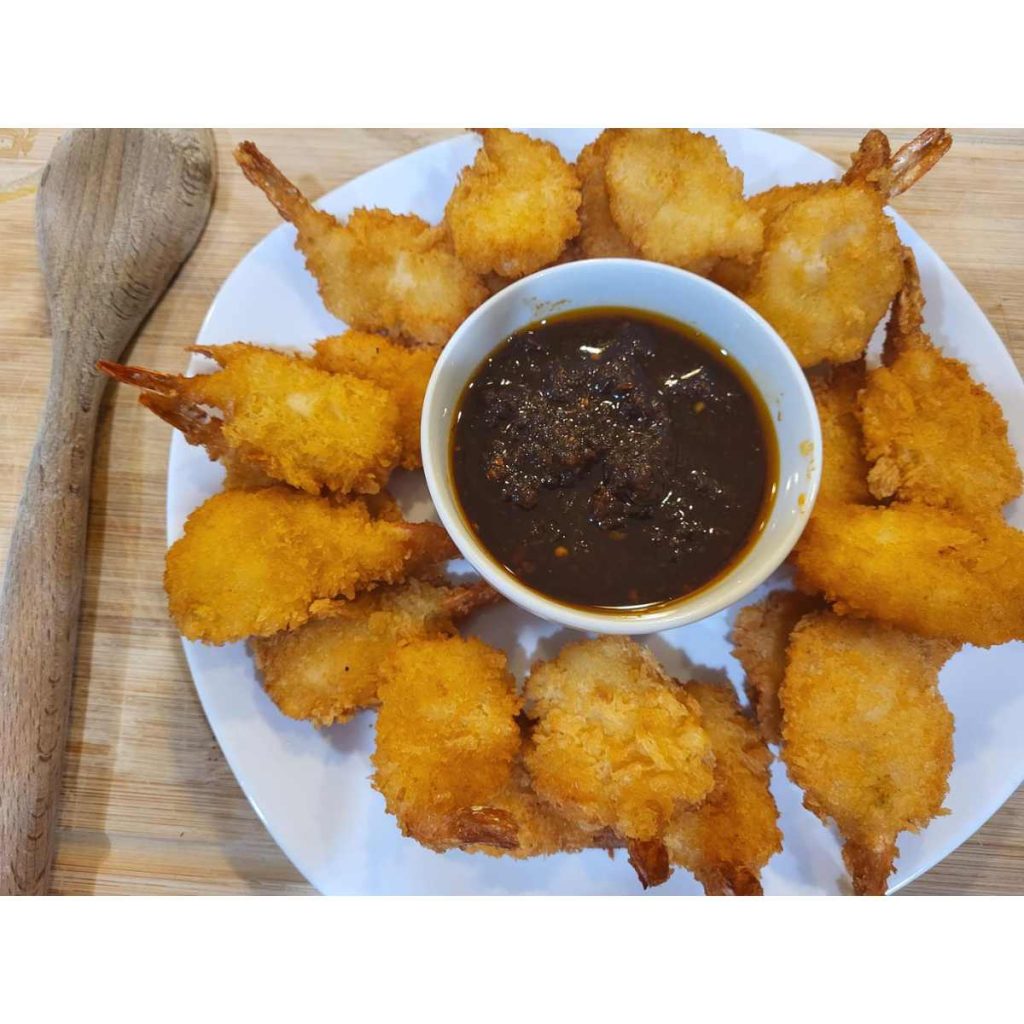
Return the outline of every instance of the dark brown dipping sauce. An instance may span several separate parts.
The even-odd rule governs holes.
[[[494,558],[526,584],[548,596],[571,604],[626,609],[668,602],[699,589],[727,569],[759,531],[768,515],[777,463],[767,411],[735,363],[717,345],[686,326],[632,310],[604,309],[553,317],[512,335],[477,371],[461,398],[450,451],[455,485],[465,518]]]

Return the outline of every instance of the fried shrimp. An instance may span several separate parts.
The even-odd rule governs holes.
[[[536,664],[526,684],[527,713],[534,724],[524,760],[538,794],[572,823],[591,831],[610,829],[625,840],[657,841],[677,808],[702,801],[713,785],[713,756],[708,736],[701,727],[699,705],[664,673],[646,649],[625,638],[607,637],[568,645],[553,661]]]
[[[866,504],[871,503],[872,497],[868,487],[868,465],[863,452],[864,442],[859,413],[858,396],[865,383],[865,370],[862,360],[833,368],[829,376],[815,378],[811,384],[819,416],[822,435],[822,463],[819,499]]]
[[[335,606],[330,616],[266,638],[254,638],[250,644],[267,693],[282,712],[292,718],[309,720],[323,727],[348,720],[361,709],[376,706],[381,664],[396,646],[409,641],[455,633],[456,624],[477,609],[497,602],[500,596],[485,583],[462,587],[438,586],[412,578],[403,584],[379,589]]]
[[[744,607],[737,614],[731,635],[733,656],[739,661],[745,671],[745,689],[762,735],[767,742],[778,744],[781,740],[781,710],[778,696],[785,672],[787,647],[791,631],[804,615],[820,607],[822,601],[812,596],[789,590],[775,590],[761,601]]]
[[[743,199],[743,173],[730,166],[716,139],[682,129],[630,129],[617,132],[607,144],[605,179],[611,216],[625,238],[645,257],[704,274],[721,258],[752,260],[762,250],[763,236],[761,218]]]
[[[640,258],[640,253],[622,234],[611,215],[605,179],[605,173],[608,150],[612,140],[623,133],[623,129],[606,129],[595,141],[585,146],[578,156],[575,167],[580,179],[582,200],[579,212],[581,228],[577,241],[582,255],[587,258],[602,258],[615,257]]]
[[[579,232],[580,180],[553,144],[502,128],[479,129],[483,144],[473,164],[463,171],[446,207],[445,220],[457,255],[467,267],[479,274],[494,273],[508,279],[520,278],[556,261],[567,244]]]
[[[893,223],[883,210],[886,202],[911,186],[945,154],[952,141],[945,129],[929,129],[890,157],[888,139],[876,129],[866,135],[842,181],[783,187],[751,200],[751,205],[760,210],[765,222],[764,248],[750,284],[739,293],[776,328],[804,367],[824,362],[843,363],[860,359],[875,328],[902,284],[903,274],[899,240]]]
[[[902,831],[917,831],[941,813],[953,759],[953,718],[937,688],[938,672],[957,647],[949,641],[922,638],[879,623],[840,617],[824,611],[804,618],[792,633],[787,671],[781,693],[783,713],[783,755],[791,780],[805,792],[804,805],[823,820],[834,819],[844,842],[843,856],[857,894],[884,894],[897,852],[896,839]]]
[[[743,714],[731,686],[691,682],[683,690],[700,705],[703,726],[711,741],[715,759],[714,788],[700,807],[678,811],[663,837],[670,863],[690,869],[709,895],[761,895],[760,871],[773,855],[782,850],[782,835],[777,825],[778,810],[769,788],[771,755],[750,719]]]
[[[313,494],[326,491],[376,493],[400,460],[399,408],[393,396],[378,385],[349,374],[330,375],[299,356],[243,343],[192,348],[219,363],[220,370],[187,378],[103,361],[97,365],[112,379],[144,389],[139,401],[182,432],[189,444],[204,446],[213,459],[230,452],[232,461],[261,472],[267,476]],[[208,413],[207,406],[220,411],[220,417]]]
[[[395,816],[402,833],[437,851],[477,843],[513,847],[519,845],[515,823],[508,811],[492,806],[492,801],[509,790],[522,740],[516,718],[521,706],[503,653],[475,639],[452,637],[417,640],[397,649],[382,668],[378,694],[381,707],[377,716],[373,785],[384,796],[387,811]]]
[[[343,334],[322,339],[315,344],[314,364],[322,369],[367,380],[385,389],[394,399],[398,408],[401,443],[401,466],[413,470],[421,466],[420,443],[420,420],[425,391],[439,353],[434,347],[402,345],[379,335],[350,330]]]
[[[1008,439],[1006,420],[999,405],[987,390],[972,379],[966,364],[940,354],[923,329],[923,296],[913,252],[904,249],[905,282],[888,323],[883,365],[869,372],[860,402],[867,458],[873,462],[867,481],[875,497],[914,501],[971,513],[996,512],[1022,493],[1022,475],[1017,456]]]
[[[944,638],[986,647],[1024,638],[1024,534],[1008,525],[997,515],[974,517],[918,504],[896,504],[886,508],[819,502],[796,548],[794,557],[801,589],[821,590],[840,612],[878,619],[925,636]]]
[[[456,550],[442,528],[431,524],[411,524],[372,520],[365,504],[357,500],[343,505],[280,487],[257,490],[234,490],[216,494],[189,515],[181,538],[168,550],[164,581],[172,617],[186,638],[217,644],[294,629],[331,607],[331,599],[341,596],[352,598],[358,590],[403,579],[414,562],[452,557]]]
[[[459,261],[449,247],[444,230],[412,215],[398,215],[382,209],[355,209],[344,224],[324,211],[315,209],[291,182],[250,142],[243,142],[235,149],[235,157],[247,178],[264,192],[283,217],[297,228],[296,246],[306,258],[306,267],[316,279],[326,308],[354,329],[384,332],[432,345],[443,345],[466,316],[488,296],[481,280]]]

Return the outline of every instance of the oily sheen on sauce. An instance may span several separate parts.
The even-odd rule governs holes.
[[[507,338],[475,372],[460,400],[451,442],[451,469],[464,518],[496,561],[527,585],[556,600],[579,606],[632,609],[670,602],[702,588],[728,569],[748,546],[766,521],[777,470],[774,436],[762,399],[726,349],[682,324],[634,310],[593,308],[537,322]]]

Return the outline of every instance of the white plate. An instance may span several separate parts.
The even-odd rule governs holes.
[[[301,872],[322,892],[428,894],[519,893],[581,894],[638,893],[639,885],[624,856],[595,851],[520,862],[458,852],[437,855],[402,837],[369,782],[373,721],[371,713],[324,731],[282,716],[262,691],[243,643],[218,648],[185,642],[185,653],[208,720],[243,790],[276,841]],[[955,763],[946,804],[950,812],[917,836],[903,835],[894,890],[927,870],[965,840],[1002,804],[1024,778],[1024,645],[1016,643],[990,650],[964,649],[943,670],[940,686],[956,718]],[[283,224],[255,246],[225,281],[202,326],[197,342],[210,346],[242,339],[270,346],[304,347],[344,326],[326,312],[293,244],[295,230]],[[1017,452],[1024,451],[1024,385],[999,337],[966,290],[929,247],[897,216],[900,236],[915,249],[927,298],[927,326],[938,346],[966,362],[1002,404]],[[372,171],[326,195],[318,205],[342,216],[357,206],[382,206],[437,221],[460,168],[471,161],[478,142],[468,135],[426,147]],[[802,808],[800,795],[777,762],[772,785],[781,810],[785,849],[762,872],[766,894],[827,894],[848,891],[835,833]],[[838,169],[831,161],[794,142],[755,130],[715,131],[733,163],[744,171],[748,193],[779,184],[832,177]],[[735,608],[703,622],[646,639],[671,673],[681,677],[726,675],[738,685],[742,676],[727,639]],[[536,655],[550,656],[574,635],[509,606],[479,614],[469,631],[505,649],[519,679]],[[179,537],[186,514],[220,488],[222,470],[175,433],[171,446],[167,509],[169,542]],[[395,489],[410,519],[433,514],[421,474],[405,474]],[[554,141],[570,160],[596,134],[592,129],[535,132]],[[660,893],[698,893],[700,889],[686,871],[678,870]],[[1008,516],[1017,527],[1024,526],[1024,507],[1018,501]]]

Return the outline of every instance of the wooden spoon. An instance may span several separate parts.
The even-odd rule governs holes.
[[[0,602],[0,894],[44,893],[48,886],[72,683],[85,549],[91,465],[98,408],[106,379],[94,369],[97,359],[117,360],[198,240],[208,216],[214,191],[215,153],[212,133],[206,130],[89,130],[73,130],[58,141],[42,179],[36,206],[37,235],[53,333],[52,373],[44,413],[15,524]]]

